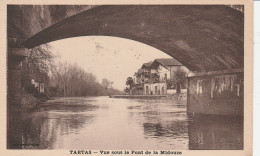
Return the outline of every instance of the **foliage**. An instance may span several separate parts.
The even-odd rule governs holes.
[[[29,51],[28,57],[23,61],[22,72],[22,78],[23,80],[27,80],[29,78],[33,78],[44,82],[47,81],[48,81],[48,74],[53,71],[54,67],[55,67],[54,60],[55,57],[51,50],[50,46],[46,44],[39,46],[34,48],[30,50]]]
[[[129,87],[128,89],[127,87],[124,89],[125,93],[130,93]]]
[[[101,84],[104,88],[105,87],[107,93],[108,88],[112,88],[112,86],[113,82],[109,81],[109,80],[105,78],[103,79],[102,80]]]
[[[28,93],[33,94],[36,88],[35,88],[33,84],[29,84],[25,86],[25,91]]]
[[[177,84],[181,84],[183,86],[187,85],[186,84],[186,80],[187,72],[180,67],[179,67],[173,72],[173,76],[171,81],[173,82],[171,83]]]
[[[37,92],[39,92],[34,86],[31,82],[31,78],[39,82],[44,83],[46,87],[47,86],[49,79],[49,74],[52,73],[53,69],[55,68],[54,59],[56,56],[51,52],[51,48],[48,44],[44,44],[42,45],[29,50],[28,55],[28,56],[22,63],[21,81],[22,85],[27,92],[33,95],[37,98],[39,93]]]
[[[180,67],[178,67],[173,73],[172,82],[169,83],[174,84],[176,84],[176,92],[179,93],[181,92],[181,86],[184,87],[186,87],[186,78],[187,74],[185,70],[184,70]]]
[[[30,62],[32,62],[37,68],[39,70],[47,73],[53,69],[54,69],[54,59],[55,57],[51,50],[51,47],[47,44],[43,44],[43,45],[36,47],[30,51],[29,56]]]
[[[126,83],[126,85],[130,85],[130,87],[133,83],[133,78],[132,77],[128,77]]]
[[[62,63],[61,62],[57,63],[54,62],[55,55],[51,51],[51,46],[45,44],[32,49],[31,49],[27,58],[23,61],[22,72],[22,84],[26,91],[32,94],[36,97],[44,97],[38,91],[31,83],[31,79],[45,84],[45,89],[48,93],[48,95],[55,96],[86,96],[114,94],[121,94],[121,92],[117,90],[112,88],[113,83],[107,79],[103,79],[102,84],[99,84],[95,75],[87,72],[76,64]]]
[[[134,87],[134,82],[132,77],[129,77],[127,78],[126,85],[130,86],[128,87],[128,90],[125,89],[125,91],[126,93],[132,94],[132,92],[134,90],[135,87]],[[126,91],[127,91],[127,92]]]
[[[113,83],[107,79],[103,79],[101,84],[98,83],[96,76],[91,73],[87,72],[76,64],[69,64],[65,62],[66,63],[58,63],[58,64],[54,73],[52,77],[52,81],[54,86],[51,87],[57,87],[57,92],[56,96],[67,96],[65,97],[72,96],[94,96],[112,94],[119,93],[119,91],[115,89],[111,88]],[[109,90],[108,92],[108,88],[110,88]]]

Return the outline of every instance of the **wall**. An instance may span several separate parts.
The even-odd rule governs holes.
[[[60,6],[56,5],[8,5],[7,8],[8,20],[7,18],[8,30],[8,38],[14,38],[23,40],[27,39],[32,36],[46,28],[64,19],[79,13],[92,8],[96,6],[74,5],[69,6],[67,5]]]
[[[158,68],[159,80],[161,82],[165,82],[166,81],[165,76],[166,73],[167,75],[167,79],[170,78],[170,71],[161,65],[160,64]]]
[[[167,89],[167,94],[170,95],[177,94],[176,91],[176,89]],[[187,93],[187,89],[181,89],[181,93]]]
[[[190,113],[215,114],[218,115],[238,115],[243,116],[244,100],[244,85],[243,80],[244,82],[244,77],[243,73],[234,73],[236,74],[214,75],[208,76],[188,77],[188,91],[187,93],[188,97],[187,112]]]
[[[148,95],[147,94],[146,90],[146,86],[148,86],[148,91],[149,89],[148,93],[154,95],[163,95],[167,94],[167,84],[165,83],[151,83],[153,84],[149,83],[145,83],[147,84],[144,84],[144,94]],[[156,93],[155,88],[157,85],[157,91]],[[163,88],[165,89],[162,89]]]

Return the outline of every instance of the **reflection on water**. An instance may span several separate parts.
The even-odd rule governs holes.
[[[24,149],[93,149],[136,149],[144,150],[148,149],[161,150],[165,149],[169,150],[186,149],[243,149],[243,119],[237,118],[212,116],[194,117],[187,117],[186,112],[186,105],[175,103],[169,100],[119,99],[111,99],[107,97],[89,97],[85,98],[61,98],[46,102],[34,110],[22,114],[22,128],[16,129],[11,133],[21,133],[22,143],[15,142],[11,143],[11,148],[18,148],[12,145],[22,144]]]
[[[188,126],[189,132],[189,149],[220,149],[224,150],[224,149],[228,150],[243,149],[243,118],[241,117],[227,117],[219,116],[199,115],[201,116],[191,117],[189,118],[191,119]]]

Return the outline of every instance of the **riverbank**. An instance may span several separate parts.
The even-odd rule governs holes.
[[[36,105],[41,101],[37,99],[33,96],[34,95],[28,93],[23,89],[21,91],[21,105],[23,109],[30,109],[36,107]]]
[[[187,93],[182,93],[178,94],[164,95],[111,95],[108,97],[113,98],[118,98],[135,99],[164,99],[173,101],[178,103],[187,104]]]
[[[168,101],[169,100],[173,102],[173,103],[184,104],[182,105],[187,105],[187,93],[185,92],[186,93],[175,94],[169,95],[166,97]]]
[[[21,92],[21,106],[22,106],[21,108],[26,110],[27,109],[31,109],[36,107],[39,103],[46,102],[48,100],[52,100],[55,98],[52,98],[47,95],[43,93],[35,95],[28,93],[26,90],[22,89]]]
[[[113,98],[127,98],[132,99],[137,98],[148,99],[155,98],[156,99],[160,98],[164,98],[168,95],[111,95],[108,97]]]

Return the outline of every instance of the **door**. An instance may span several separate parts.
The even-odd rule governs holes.
[[[150,87],[146,86],[146,94],[149,94],[149,88]]]

